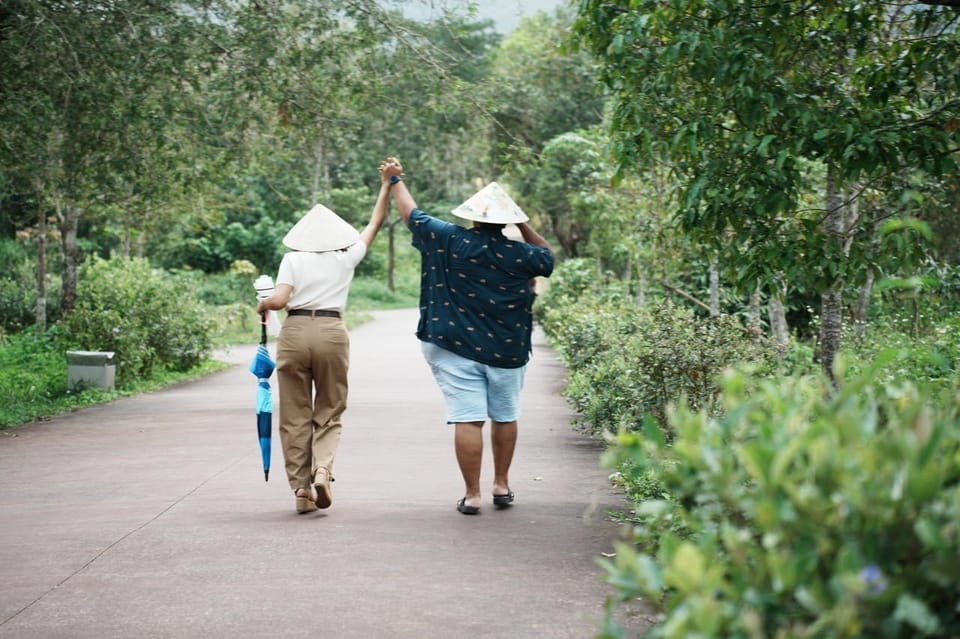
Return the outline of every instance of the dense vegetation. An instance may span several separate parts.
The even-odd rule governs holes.
[[[504,38],[457,1],[435,22],[414,23],[372,1],[140,3],[15,1],[0,7],[0,357],[0,388],[9,398],[1,424],[17,423],[78,402],[62,387],[62,351],[73,346],[122,352],[121,392],[153,376],[195,370],[222,331],[204,318],[234,318],[231,330],[254,335],[251,283],[258,273],[274,273],[283,250],[279,240],[301,213],[321,200],[359,227],[373,202],[377,162],[387,153],[401,157],[418,203],[440,215],[491,179],[505,184],[555,246],[562,261],[536,306],[537,317],[569,367],[568,395],[583,429],[610,440],[609,462],[628,497],[634,537],[605,568],[619,603],[641,595],[663,604],[653,637],[957,637],[960,500],[960,312],[960,144],[960,1],[757,3],[746,0],[584,0],[573,10],[537,15]],[[358,274],[350,302],[355,309],[411,304],[416,293],[416,257],[393,221]],[[172,307],[190,335],[169,330]],[[43,407],[26,410],[13,397],[34,397]],[[623,634],[609,622],[602,636]]]

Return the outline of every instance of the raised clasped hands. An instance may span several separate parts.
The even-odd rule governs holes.
[[[381,163],[379,168],[382,178],[386,180],[393,176],[403,176],[403,170],[402,166],[397,158],[391,156],[387,158]]]

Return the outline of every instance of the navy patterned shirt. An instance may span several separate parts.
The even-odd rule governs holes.
[[[550,250],[505,237],[499,227],[466,228],[440,220],[414,208],[409,220],[413,246],[421,252],[420,320],[417,331],[418,338],[472,360],[502,368],[519,368],[529,361],[531,349],[533,291],[531,279],[538,276],[547,277],[553,272],[554,260]]]

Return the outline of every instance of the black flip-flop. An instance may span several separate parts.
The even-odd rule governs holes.
[[[493,495],[493,504],[496,506],[507,506],[511,505],[514,500],[515,496],[512,490],[506,494],[500,495]]]
[[[480,508],[478,507],[467,505],[465,502],[465,497],[460,499],[457,503],[457,510],[461,513],[467,515],[474,515],[479,514]]]

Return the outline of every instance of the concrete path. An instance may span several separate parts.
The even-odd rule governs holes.
[[[443,423],[442,401],[415,340],[416,312],[386,311],[352,333],[351,395],[338,459],[333,508],[298,516],[285,475],[275,426],[271,479],[263,482],[253,412],[255,381],[246,369],[255,348],[234,348],[228,355],[238,365],[202,380],[0,432],[0,638],[265,637],[332,639],[489,637],[494,638],[587,638],[599,631],[608,588],[595,562],[622,532],[605,514],[624,505],[598,465],[599,445],[571,431],[569,410],[560,394],[565,370],[538,335],[524,393],[519,443],[511,476],[518,503],[511,509],[493,510],[487,493],[481,516],[467,517],[454,510],[463,488],[452,449],[452,430]],[[482,485],[489,492],[493,466],[487,452]]]

